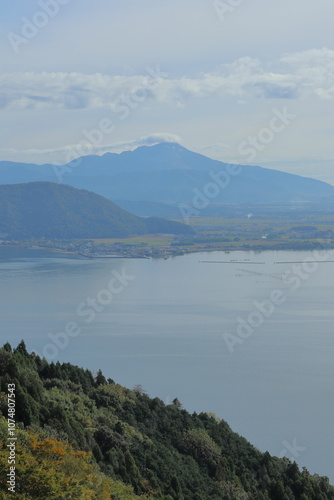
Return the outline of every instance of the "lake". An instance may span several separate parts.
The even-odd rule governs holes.
[[[105,375],[130,388],[139,383],[153,397],[159,397],[169,404],[176,396],[189,411],[209,411],[226,420],[234,430],[245,437],[261,450],[279,456],[286,456],[313,472],[328,476],[334,484],[334,362],[334,282],[334,252],[218,252],[191,254],[164,260],[128,259],[100,259],[92,260],[42,251],[0,247],[1,313],[1,343],[8,341],[14,346],[23,338],[28,348],[52,360],[68,361],[96,372],[100,367]]]

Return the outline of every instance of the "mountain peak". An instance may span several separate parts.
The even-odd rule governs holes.
[[[181,150],[186,150],[186,148],[185,148],[178,143],[174,142],[161,142],[152,146],[153,148],[162,149]]]
[[[126,151],[120,154],[110,153],[103,156],[89,156],[81,158],[77,166],[66,168],[60,180],[57,176],[58,182],[66,183],[78,188],[89,189],[111,200],[131,202],[143,202],[164,204],[168,207],[193,206],[206,206],[211,204],[217,207],[227,204],[289,204],[293,202],[316,202],[331,201],[334,197],[334,187],[320,181],[257,166],[239,165],[238,172],[230,173],[226,164],[189,150],[175,142],[161,142],[151,146],[142,146],[133,151]],[[55,170],[53,166],[13,164],[0,169],[0,184],[10,184],[35,181],[56,180]],[[160,215],[165,212],[152,213],[148,215]],[[201,196],[201,203],[196,197]]]
[[[133,153],[140,151],[149,151],[147,150],[154,151],[190,151],[185,148],[179,144],[175,142],[159,142],[159,143],[151,145],[146,145],[140,146],[130,152],[134,152]],[[120,154],[126,153],[131,151],[127,151]]]

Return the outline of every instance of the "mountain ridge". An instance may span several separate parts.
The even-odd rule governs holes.
[[[16,493],[19,498],[39,500],[71,498],[75,500],[89,499],[94,500],[154,500],[334,500],[334,488],[326,477],[311,475],[304,467],[301,472],[296,463],[286,458],[279,458],[258,450],[245,439],[232,431],[227,422],[210,413],[188,413],[176,397],[169,405],[158,398],[150,398],[140,385],[128,390],[98,370],[96,374],[70,363],[50,362],[34,353],[28,353],[24,340],[14,350],[8,342],[0,350],[0,498],[6,500],[12,498],[12,493],[7,491],[8,451],[8,412],[9,394],[15,393],[16,448],[17,452],[16,475]]]
[[[220,208],[227,204],[287,205],[297,203],[317,203],[332,202],[334,198],[334,186],[319,180],[257,166],[249,165],[231,165],[188,150],[176,143],[162,143],[152,146],[142,146],[132,151],[125,151],[121,153],[106,153],[101,156],[92,155],[83,157],[63,166],[0,162],[0,184],[10,184],[33,181],[48,181],[64,183],[80,189],[88,189],[126,207],[128,203],[137,202],[136,215],[159,215],[164,213],[164,206],[176,208],[183,204],[192,205],[195,192],[208,189],[217,191],[208,201],[216,206],[218,216]],[[230,182],[222,188],[216,181],[216,188],[212,188],[213,181],[212,174],[226,174],[231,167],[241,172],[230,177]],[[147,203],[152,204],[147,212]],[[141,207],[140,203],[146,203],[146,207]]]

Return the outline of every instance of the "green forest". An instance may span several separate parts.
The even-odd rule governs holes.
[[[23,240],[32,238],[65,239],[107,238],[122,237],[137,234],[164,233],[173,234],[193,234],[193,230],[188,225],[155,217],[141,218],[122,209],[109,200],[95,193],[65,185],[48,182],[33,182],[33,183],[6,185],[0,186],[0,233],[4,234],[6,239]]]
[[[286,458],[278,458],[259,451],[245,439],[232,431],[226,422],[209,413],[190,414],[177,399],[167,405],[158,398],[150,398],[140,386],[130,390],[105,377],[100,370],[95,376],[89,371],[67,363],[50,363],[27,350],[23,340],[15,349],[7,342],[0,351],[0,500],[15,498],[19,500],[126,500],[131,499],[200,500],[317,500],[334,499],[334,489],[329,483],[328,478],[310,474],[306,469],[300,470],[295,463]],[[16,454],[15,461],[15,493],[8,491],[8,417],[14,415],[9,402],[9,387],[15,387]]]

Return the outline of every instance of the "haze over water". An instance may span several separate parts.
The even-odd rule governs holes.
[[[229,423],[233,430],[244,436],[263,451],[279,456],[284,455],[313,472],[329,476],[333,483],[334,415],[334,355],[333,310],[334,288],[332,283],[334,252],[326,257],[326,262],[306,265],[300,270],[302,278],[298,278],[294,262],[314,259],[313,252],[249,252],[193,254],[166,260],[112,259],[89,260],[37,251],[0,248],[1,313],[1,338],[15,346],[23,337],[28,349],[43,354],[46,345],[52,343],[48,334],[62,332],[68,322],[76,322],[81,330],[80,335],[70,338],[66,349],[54,348],[55,360],[66,361],[94,370],[101,368],[105,375],[128,387],[141,384],[152,397],[158,396],[168,404],[177,396],[189,411],[212,411]],[[90,323],[86,322],[88,316],[77,316],[77,306],[84,304],[87,311],[87,298],[97,298],[99,291],[107,288],[114,271],[134,277],[120,293],[113,295],[111,303],[103,306]],[[281,303],[263,318],[263,324],[248,329],[249,335],[229,349],[224,339],[227,332],[237,336],[238,318],[247,322],[248,315],[258,311],[253,302],[262,303],[271,299],[273,290],[280,290]]]

